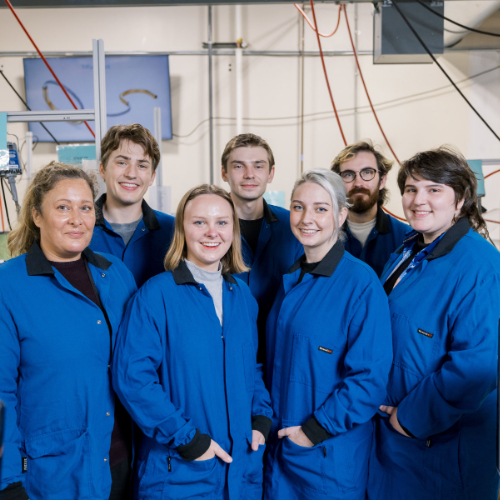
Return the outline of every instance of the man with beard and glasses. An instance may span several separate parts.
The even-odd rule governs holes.
[[[369,141],[361,141],[343,149],[333,161],[331,169],[342,177],[351,205],[347,220],[343,227],[348,237],[344,243],[346,250],[356,257],[365,262],[380,276],[389,257],[396,249],[402,245],[406,233],[411,229],[408,225],[401,222],[385,213],[382,208],[388,197],[388,192],[386,186],[387,176],[392,167],[393,162],[384,157]]]

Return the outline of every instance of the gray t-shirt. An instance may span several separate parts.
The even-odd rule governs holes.
[[[222,265],[219,266],[219,270],[215,272],[210,272],[200,268],[193,263],[186,259],[185,261],[188,268],[192,274],[194,279],[200,284],[204,284],[213,299],[215,310],[221,325],[223,324],[223,304],[222,300],[223,288]]]
[[[136,221],[129,223],[113,223],[109,222],[110,225],[115,233],[119,234],[123,239],[126,246],[127,246],[143,216],[142,216]]]

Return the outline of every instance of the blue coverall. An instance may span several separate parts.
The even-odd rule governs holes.
[[[113,339],[110,335],[105,316],[99,307],[72,286],[47,260],[36,242],[29,252],[0,265],[0,399],[6,404],[6,416],[0,490],[13,483],[22,482],[31,500],[108,499],[111,487],[109,452],[114,419],[115,395],[111,386],[110,367],[112,345],[127,302],[136,289],[132,274],[119,259],[109,255],[98,255],[87,248],[83,253],[111,327]]]
[[[304,252],[302,246],[292,233],[290,226],[290,215],[289,211],[280,207],[269,205],[264,199],[264,217],[261,228],[255,256],[246,240],[242,237],[242,253],[245,264],[252,269],[248,272],[234,275],[243,280],[249,287],[259,306],[258,324],[259,340],[259,348],[258,359],[259,363],[265,363],[265,348],[266,344],[265,335],[266,320],[280,286],[282,277]]]
[[[392,253],[396,251],[402,244],[406,234],[412,230],[410,226],[385,213],[380,206],[378,207],[375,226],[368,237],[364,247],[361,244],[351,233],[346,222],[343,228],[347,235],[347,239],[344,243],[345,249],[354,256],[359,259],[368,264],[376,273],[380,277],[386,264]]]
[[[372,269],[346,252],[339,240],[311,274],[305,274],[302,281],[297,285],[301,270],[299,262],[285,275],[267,322],[268,385],[270,389],[274,415],[265,478],[265,500],[323,499],[364,500],[373,429],[372,418],[384,400],[386,387],[392,356],[389,312],[385,293]],[[301,425],[319,427],[328,433],[327,439],[310,448],[298,446],[288,438],[278,439],[276,435],[278,429]]]
[[[139,223],[129,243],[125,245],[123,238],[118,234],[114,232],[110,224],[104,219],[102,209],[106,199],[105,193],[96,202],[96,222],[90,246],[91,250],[112,254],[122,260],[134,276],[137,286],[141,287],[148,279],[164,271],[163,260],[169,248],[173,235],[175,223],[175,217],[151,209],[143,199],[142,206],[143,218]]]
[[[269,421],[272,414],[269,395],[262,380],[262,367],[256,363],[257,341],[257,304],[246,285],[228,274],[223,275],[223,326],[219,323],[212,297],[204,285],[196,282],[182,260],[176,270],[163,273],[148,281],[138,292],[130,304],[119,333],[113,360],[113,384],[123,404],[145,435],[137,455],[138,499],[144,499],[223,498],[261,500],[262,493],[264,444],[255,452],[251,450],[252,429],[258,419]],[[176,449],[191,442],[199,432],[208,435],[234,458],[229,466],[217,458],[205,461],[186,461]]]
[[[450,228],[430,254],[393,289],[389,296],[393,336],[394,358],[389,380],[386,404],[398,408],[398,421],[414,438],[404,436],[393,429],[387,418],[377,417],[374,445],[370,463],[369,498],[379,500],[391,498],[410,500],[496,500],[498,496],[498,474],[496,470],[496,411],[497,345],[500,311],[500,254],[491,244],[471,229],[468,220],[463,218]],[[388,264],[382,277],[383,282],[402,257],[401,253],[395,253]]]

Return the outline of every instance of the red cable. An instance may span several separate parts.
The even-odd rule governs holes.
[[[337,31],[339,27],[341,18],[341,5],[339,5],[339,9],[337,25],[334,31],[330,34],[325,34],[319,33],[320,36],[327,38],[333,36]],[[303,10],[298,4],[294,4],[304,18],[305,20],[313,30],[313,31],[317,31],[314,27],[306,14]]]
[[[325,76],[327,86],[334,111],[341,135],[345,146],[347,146],[347,142],[345,138],[344,134],[337,111],[334,101],[329,81],[325,63],[319,34],[317,24],[314,7],[314,0],[310,0],[311,7],[312,11],[316,34],[319,48],[320,56]]]
[[[54,72],[44,56],[26,29],[20,19],[17,15],[12,5],[9,0],[5,0],[5,2],[11,11],[25,33],[28,37],[31,42],[56,81],[68,99],[75,109],[78,109],[75,104],[58,78]],[[87,122],[84,122],[88,129],[91,133],[93,137],[96,137],[94,133]]]
[[[399,165],[401,164],[386,136],[377,116],[367,89],[361,69],[358,58],[354,43],[352,37],[346,9],[345,5],[344,3],[343,8],[345,17],[349,35],[357,67],[358,67],[359,74],[364,87],[365,91],[367,97],[372,111],[379,128],[391,152]]]
[[[401,221],[406,222],[407,222],[407,220],[396,215],[390,212],[387,208],[383,207],[382,208],[386,213],[395,218]]]
[[[483,178],[485,179],[495,174],[500,172],[500,170],[496,170],[496,171],[490,173]]]

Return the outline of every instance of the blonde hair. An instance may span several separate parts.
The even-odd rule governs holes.
[[[40,242],[40,230],[35,224],[33,218],[33,209],[42,215],[42,205],[45,195],[54,188],[57,183],[63,180],[70,179],[81,179],[88,183],[94,200],[97,194],[97,183],[94,175],[87,172],[78,167],[71,165],[53,161],[38,171],[33,178],[26,191],[18,219],[17,226],[8,236],[8,247],[10,252],[13,257],[23,254],[29,251],[34,242]]]
[[[227,191],[214,185],[203,184],[193,188],[186,193],[181,200],[177,209],[175,221],[175,230],[173,240],[164,260],[164,266],[167,271],[176,269],[181,261],[187,257],[187,248],[184,227],[184,215],[186,206],[188,202],[199,196],[209,194],[220,196],[230,204],[233,214],[233,234],[232,243],[228,251],[221,259],[222,269],[222,273],[229,273],[234,274],[248,271],[249,269],[245,264],[241,252],[241,236],[239,222],[232,199]]]

